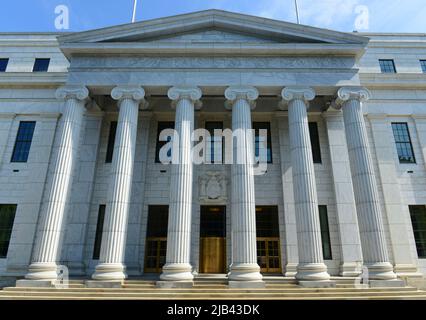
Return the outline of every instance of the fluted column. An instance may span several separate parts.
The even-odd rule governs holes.
[[[251,109],[255,107],[255,101],[259,95],[257,89],[253,87],[229,87],[225,92],[225,96],[228,101],[227,106],[232,108],[232,126],[233,134],[235,138],[233,144],[233,163],[231,168],[232,190],[232,202],[231,223],[232,233],[231,237],[232,241],[232,261],[228,277],[230,281],[230,286],[238,286],[238,282],[248,282],[248,285],[263,285],[262,276],[260,273],[260,268],[257,262],[256,239],[256,224],[255,201],[254,178],[253,168],[254,162],[254,150],[251,121]]]
[[[92,278],[96,280],[111,281],[120,281],[126,278],[124,260],[127,231],[128,217],[130,204],[137,131],[138,114],[140,102],[144,102],[145,91],[140,87],[136,86],[120,86],[113,89],[111,95],[113,99],[118,100],[119,114],[113,155],[111,175],[110,176],[102,241],[100,259]]]
[[[172,150],[172,155],[173,161],[171,171],[170,200],[167,245],[166,263],[163,267],[163,272],[160,276],[161,280],[175,282],[189,282],[193,280],[192,267],[190,263],[191,233],[192,199],[193,177],[193,165],[191,153],[192,149],[192,136],[194,124],[194,106],[199,103],[202,93],[200,89],[196,87],[172,87],[168,92],[168,97],[173,101],[173,105],[176,109],[175,120],[175,127],[176,135],[173,139],[178,139],[178,148]],[[176,144],[176,140],[174,140],[174,147]]]
[[[370,279],[379,280],[389,280],[396,279],[396,275],[393,271],[393,267],[389,260],[380,204],[373,164],[370,152],[368,138],[362,110],[362,102],[369,99],[370,94],[367,89],[360,87],[343,87],[338,92],[338,97],[336,101],[336,106],[343,109],[346,136],[356,203],[363,255],[365,265],[368,267]]]
[[[56,269],[61,249],[60,243],[63,226],[65,219],[66,207],[72,186],[73,174],[79,146],[82,123],[89,92],[85,86],[66,86],[59,88],[56,92],[56,97],[60,100],[65,100],[65,105],[61,120],[59,124],[57,142],[58,148],[51,160],[50,165],[54,168],[49,172],[52,172],[46,187],[45,193],[47,200],[42,206],[41,217],[41,224],[37,236],[31,264],[28,272],[25,278],[29,280],[44,280],[51,281],[57,279]]]
[[[323,256],[316,184],[310,137],[307,117],[308,101],[313,100],[315,96],[314,90],[308,87],[288,87],[282,90],[283,103],[288,104],[289,131],[294,193],[299,257],[296,278],[301,281],[326,281],[330,279],[326,266],[323,261]]]

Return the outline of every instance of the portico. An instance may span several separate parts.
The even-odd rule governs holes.
[[[389,255],[377,184],[362,106],[371,95],[360,83],[357,64],[369,40],[365,37],[285,23],[265,22],[258,18],[212,10],[172,18],[162,23],[151,21],[58,37],[61,49],[70,62],[67,84],[57,90],[57,97],[65,101],[58,131],[58,151],[51,162],[52,174],[46,188],[47,200],[42,213],[42,226],[37,233],[35,247],[26,280],[19,280],[17,285],[52,283],[56,278],[56,267],[61,259],[62,244],[60,235],[65,232],[72,179],[76,175],[75,160],[82,151],[80,140],[82,119],[95,113],[109,126],[110,119],[117,119],[111,164],[98,166],[101,183],[93,181],[92,206],[105,205],[99,259],[87,258],[88,244],[83,242],[74,262],[88,265],[83,272],[93,279],[87,283],[94,286],[116,286],[129,276],[137,277],[150,272],[159,273],[158,285],[164,287],[189,287],[198,274],[211,270],[226,272],[230,287],[258,288],[264,286],[263,275],[270,272],[295,277],[300,285],[308,287],[329,287],[335,285],[330,276],[357,277],[366,265],[372,281],[398,281]],[[221,122],[224,128],[245,132],[253,128],[253,123],[273,123],[271,159],[263,176],[253,175],[256,146],[248,136],[242,136],[233,145],[232,154],[243,162],[230,164],[195,164],[191,161],[192,133],[194,129],[207,126],[207,122]],[[179,138],[179,148],[171,151],[177,163],[166,165],[155,162],[157,131],[161,123],[172,122]],[[330,171],[322,176],[313,157],[310,124],[312,118],[324,120]],[[332,248],[336,257],[324,259],[324,220],[319,207],[329,205],[330,195],[320,188],[324,180],[333,191],[336,222],[333,227],[337,236],[327,241],[339,243],[339,249]],[[268,211],[272,227],[262,236],[259,232],[259,215]],[[209,235],[202,230],[204,218],[220,226]],[[218,264],[206,265],[206,252],[215,252]],[[415,261],[407,262],[415,272]]]

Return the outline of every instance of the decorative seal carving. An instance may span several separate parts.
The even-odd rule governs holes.
[[[338,91],[336,100],[334,101],[333,106],[336,109],[340,109],[343,105],[346,102],[352,100],[357,100],[360,102],[364,102],[370,99],[371,98],[371,94],[369,90],[363,87],[343,87],[338,90]]]
[[[115,100],[117,100],[121,103],[123,99],[130,99],[135,100],[135,101],[140,103],[143,107],[143,109],[147,109],[148,105],[145,99],[145,92],[143,88],[139,86],[133,85],[130,85],[126,86],[118,86],[113,89],[111,93],[111,97]]]
[[[59,100],[63,100],[74,99],[84,101],[84,100],[88,100],[89,94],[89,90],[84,86],[80,86],[66,85],[68,86],[63,86],[57,89],[55,93],[56,98]]]
[[[239,99],[243,99],[247,101],[250,105],[252,110],[254,109],[256,105],[256,101],[259,96],[259,94],[258,90],[254,87],[248,86],[230,86],[232,87],[228,87],[225,91],[225,97],[228,101],[226,102],[225,107],[230,110],[231,109],[235,101]]]
[[[197,109],[201,109],[202,104],[200,100],[202,96],[202,90],[197,87],[176,86],[171,88],[168,91],[168,96],[171,101],[172,99],[172,107],[175,107],[177,102],[182,99],[187,99],[191,101],[195,106]]]
[[[226,187],[227,185],[227,179],[224,174],[225,173],[219,172],[207,172],[199,178],[200,192],[199,196],[201,201],[208,202],[221,202],[226,201],[227,197]]]

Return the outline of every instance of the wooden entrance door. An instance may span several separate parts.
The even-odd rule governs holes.
[[[226,208],[223,206],[201,206],[200,233],[200,273],[226,273],[226,224]]]

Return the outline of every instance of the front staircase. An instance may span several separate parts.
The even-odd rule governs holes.
[[[126,280],[122,288],[86,288],[83,280],[70,280],[68,289],[44,288],[27,288],[7,287],[0,291],[0,300],[252,300],[333,300],[338,300],[342,299],[351,300],[369,299],[368,300],[416,299],[426,300],[426,292],[413,287],[395,288],[357,288],[354,284],[354,278],[334,278],[337,282],[336,288],[300,288],[294,279],[279,277],[265,277],[266,289],[229,289],[226,278],[208,277],[196,277],[193,288],[183,289],[163,289],[157,288],[153,279],[133,280]]]

